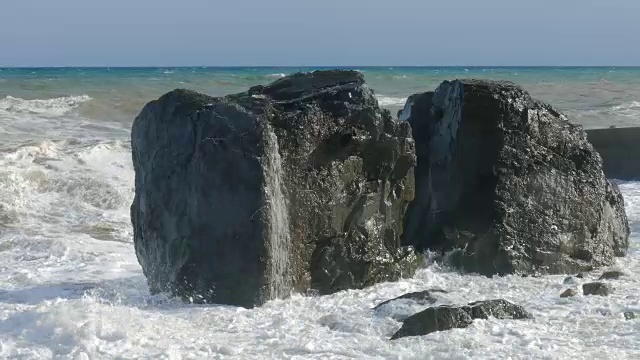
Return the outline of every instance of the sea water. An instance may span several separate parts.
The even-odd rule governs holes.
[[[563,299],[558,296],[563,290],[597,278],[603,270],[594,271],[570,285],[563,284],[564,275],[533,277],[508,276],[491,278],[459,273],[433,261],[410,279],[318,297],[296,295],[285,300],[274,300],[253,310],[219,305],[189,305],[163,295],[150,296],[133,248],[129,213],[134,183],[129,137],[132,120],[145,103],[174,88],[192,88],[215,96],[247,90],[249,86],[268,83],[294,71],[313,69],[275,68],[150,68],[146,69],[58,68],[54,69],[0,69],[0,358],[13,359],[182,359],[429,359],[505,358],[560,359],[640,359],[640,320],[624,320],[623,311],[640,311],[640,182],[619,182],[633,232],[628,255],[611,266],[630,275],[611,282],[614,290],[609,297],[585,296]],[[640,68],[360,68],[382,105],[395,113],[410,94],[432,90],[443,80],[460,77],[514,80],[539,99],[549,102],[587,128],[640,125]],[[409,292],[433,288],[446,289],[438,303],[462,304],[483,299],[501,298],[520,304],[536,317],[532,321],[477,320],[468,328],[391,341],[389,337],[400,327],[396,314],[420,311],[400,302],[376,311],[371,309],[380,302]],[[284,204],[273,203],[276,231],[286,219],[278,217]],[[275,177],[270,191],[276,196],[281,190]],[[277,154],[272,154],[273,165],[277,171]],[[281,272],[284,260],[273,271]]]
[[[286,201],[283,170],[277,137],[272,127],[268,124],[263,135],[265,148],[264,158],[262,161],[264,169],[266,203],[266,217],[268,225],[268,240],[267,249],[269,253],[267,266],[268,278],[267,290],[264,295],[266,299],[286,298],[292,291],[292,273],[290,257],[291,251],[291,239],[288,206]]]

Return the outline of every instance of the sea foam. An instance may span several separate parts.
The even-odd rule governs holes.
[[[379,105],[379,106],[383,107],[388,106],[393,106],[400,107],[404,106],[407,99],[406,97],[390,97],[379,95],[377,98]]]
[[[0,99],[0,113],[2,112],[16,114],[22,114],[26,113],[31,114],[36,114],[42,116],[50,116],[52,117],[61,116],[76,108],[82,103],[92,100],[92,98],[87,95],[82,95],[80,96],[71,96],[46,99],[39,99],[27,100],[11,96],[7,96],[3,99]]]
[[[611,109],[611,111],[619,115],[629,117],[637,117],[640,121],[640,101],[633,101],[630,102],[614,106]]]

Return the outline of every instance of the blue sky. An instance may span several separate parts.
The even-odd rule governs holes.
[[[321,0],[101,0],[4,0],[0,14],[0,66],[74,66],[277,65],[574,65],[640,65],[640,0],[543,0],[531,1],[509,0]]]

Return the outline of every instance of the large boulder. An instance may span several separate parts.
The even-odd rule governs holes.
[[[152,292],[170,292],[195,302],[224,303],[250,307],[271,299],[312,289],[324,294],[350,288],[360,288],[382,281],[391,281],[414,272],[419,260],[411,248],[400,246],[405,210],[414,195],[415,152],[410,125],[392,119],[388,111],[381,110],[361,74],[353,71],[319,71],[286,77],[266,86],[253,87],[248,92],[217,98],[186,90],[175,90],[146,105],[133,124],[132,145],[135,174],[135,196],[131,209],[136,253]]]
[[[474,80],[443,82],[436,91],[411,96],[399,118],[410,122],[416,143],[417,160],[416,175],[416,198],[408,209],[404,242],[422,249],[454,250],[450,260],[464,269],[488,275],[514,273],[562,273],[584,271],[611,264],[615,256],[624,256],[628,246],[629,228],[622,197],[617,187],[608,181],[603,173],[601,157],[588,141],[582,128],[569,122],[566,117],[550,106],[534,99],[514,83]]]
[[[426,335],[433,332],[448,330],[456,328],[465,328],[472,324],[474,319],[487,319],[491,317],[498,319],[531,319],[534,317],[522,307],[502,299],[473,302],[465,306],[452,306],[446,305],[428,308],[405,319],[402,326],[391,338],[392,340],[404,337]]]

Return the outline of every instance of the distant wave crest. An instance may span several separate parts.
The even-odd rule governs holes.
[[[631,102],[615,106],[611,108],[612,112],[622,116],[635,117],[640,117],[640,101],[633,101]]]
[[[10,96],[0,99],[0,112],[19,114],[24,114],[24,113],[41,115],[44,116],[61,116],[76,108],[82,103],[93,99],[87,95],[82,95],[80,96],[72,96],[47,99],[39,99],[27,100]]]
[[[407,98],[401,97],[393,97],[381,96],[377,96],[377,101],[378,99],[379,106],[404,106],[406,102]]]
[[[282,73],[276,73],[272,74],[266,75],[266,77],[273,78],[282,78],[286,76],[286,74]]]

